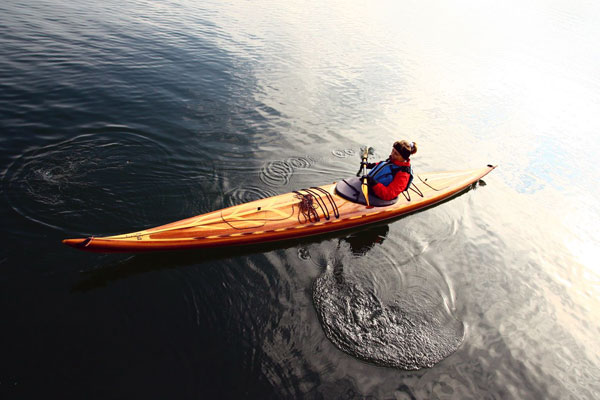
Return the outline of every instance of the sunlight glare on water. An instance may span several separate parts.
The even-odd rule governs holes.
[[[600,394],[600,268],[598,163],[600,120],[600,3],[594,0],[552,1],[305,1],[106,1],[8,0],[0,3],[0,202],[2,246],[0,256],[0,311],[5,322],[0,350],[0,393],[17,398],[37,398],[51,390],[72,398],[130,397],[133,392],[145,398],[489,398],[592,399]],[[400,138],[416,141],[420,150],[411,158],[415,173],[499,166],[468,192],[428,210],[369,229],[249,251],[235,249],[144,255],[83,254],[60,245],[64,237],[128,232],[265,197],[355,176],[361,147],[374,146],[373,162],[388,156],[391,143]]]

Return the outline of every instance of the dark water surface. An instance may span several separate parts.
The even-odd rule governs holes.
[[[523,2],[305,2],[129,1],[4,1],[0,5],[0,236],[0,395],[4,398],[219,398],[591,399],[600,397],[600,287],[599,198],[600,60],[598,51],[600,6],[595,1]],[[354,175],[361,145],[375,146],[377,157],[386,157],[394,139],[416,140],[420,152],[412,158],[416,171],[450,170],[500,164],[481,186],[435,208],[369,229],[265,248],[135,255],[84,254],[59,243],[65,237],[122,233],[159,225],[208,211]]]

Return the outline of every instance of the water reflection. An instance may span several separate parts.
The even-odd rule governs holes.
[[[385,224],[352,233],[342,239],[344,241],[350,245],[351,253],[357,256],[364,256],[377,244],[382,245],[389,231],[389,225]]]

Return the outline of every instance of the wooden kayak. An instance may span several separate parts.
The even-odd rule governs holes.
[[[394,204],[367,207],[346,195],[342,197],[339,185],[348,184],[346,180],[335,183],[288,193],[233,206],[164,225],[135,232],[113,236],[70,239],[63,240],[64,244],[86,251],[101,252],[134,252],[247,245],[299,238],[352,228],[398,217],[439,203],[467,189],[496,167],[489,165],[482,168],[469,170],[415,174],[411,188],[400,196]],[[356,195],[364,200],[364,194]]]

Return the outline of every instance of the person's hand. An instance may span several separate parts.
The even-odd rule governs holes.
[[[366,182],[368,186],[372,186],[376,184],[377,182],[373,179],[374,178],[370,176],[366,176]]]

